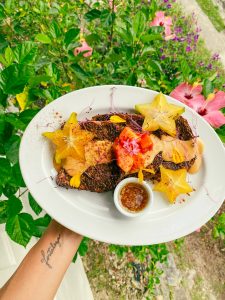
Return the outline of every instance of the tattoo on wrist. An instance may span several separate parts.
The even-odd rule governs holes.
[[[60,241],[61,235],[59,234],[57,238],[53,244],[51,241],[50,245],[47,250],[45,254],[45,251],[43,250],[41,250],[41,257],[42,255],[41,263],[43,263],[51,269],[52,269],[52,267],[50,263],[49,264],[50,259],[54,252],[57,246],[60,247],[61,247],[61,243]]]

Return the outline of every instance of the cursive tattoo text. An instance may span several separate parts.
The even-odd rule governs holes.
[[[52,269],[52,267],[49,262],[50,259],[54,252],[56,247],[57,247],[57,244],[60,248],[61,246],[60,240],[61,236],[60,233],[57,238],[53,244],[51,241],[50,245],[47,250],[45,254],[45,251],[43,250],[41,250],[41,255],[42,257],[41,262],[45,264],[51,269]]]

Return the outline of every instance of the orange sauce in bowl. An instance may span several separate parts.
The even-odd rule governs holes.
[[[127,210],[133,212],[133,213],[142,211],[147,205],[149,201],[149,195],[147,191],[143,185],[138,183],[132,183],[134,182],[126,184],[121,190],[120,195],[120,200],[123,207]]]

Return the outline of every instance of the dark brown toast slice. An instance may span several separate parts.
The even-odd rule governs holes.
[[[86,127],[86,122],[88,122],[88,126],[90,131],[95,132],[95,130],[98,134],[98,128],[104,124],[111,124],[111,127],[109,131],[114,130],[118,132],[122,131],[125,126],[128,126],[137,131],[141,130],[142,125],[144,121],[144,117],[143,116],[138,114],[118,113],[110,113],[112,114],[108,114],[98,115],[94,116],[91,121],[87,121],[82,123],[81,124],[82,127]],[[181,140],[189,140],[194,138],[194,136],[191,128],[187,120],[181,116],[179,116],[176,120],[177,137]],[[126,123],[112,124],[114,123],[109,122],[110,118],[113,115],[117,115],[126,120]],[[165,132],[159,129],[153,133],[158,137],[160,137],[163,135],[167,135]],[[111,133],[112,132],[108,132],[110,138]],[[104,134],[106,137],[106,128],[105,130],[105,134]]]
[[[80,123],[81,128],[94,133],[97,139],[114,141],[119,135],[126,125],[137,131],[141,129],[144,119],[141,115],[135,114],[121,114],[116,113],[112,114],[98,115],[89,120]],[[81,179],[80,190],[86,190],[94,192],[104,192],[113,190],[120,181],[125,178],[131,176],[137,177],[137,173],[126,175],[117,165],[115,160],[107,164],[100,164],[93,167],[90,167],[82,174]],[[161,164],[166,168],[176,170],[183,168],[189,169],[193,164],[196,158],[182,163],[176,164],[172,162],[164,161],[162,157],[162,153],[159,153],[154,159],[152,163],[148,168],[154,168],[155,174],[143,171],[145,180],[160,181],[160,175],[159,168]],[[176,120],[177,134],[178,138],[182,140],[189,140],[194,138],[193,133],[186,119],[180,117]],[[71,188],[69,183],[71,178],[64,169],[61,169],[58,174],[55,182],[60,186],[67,188]],[[126,120],[126,123],[121,123],[115,124],[110,122],[110,116],[115,114]],[[153,133],[159,137],[166,133],[161,130],[158,130]]]

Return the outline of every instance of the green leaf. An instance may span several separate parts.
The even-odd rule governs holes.
[[[4,142],[9,139],[12,134],[13,130],[13,126],[10,124],[5,120],[5,116],[3,114],[2,118],[0,115],[0,144],[2,144],[2,148],[4,143]]]
[[[39,205],[35,200],[31,194],[29,193],[28,195],[29,203],[32,209],[35,213],[37,215],[39,215],[42,211],[42,209]]]
[[[36,40],[44,44],[51,44],[52,43],[50,38],[45,34],[39,33],[41,34],[37,34],[35,37]]]
[[[186,60],[184,60],[186,59],[182,60],[181,65],[181,71],[183,75],[184,80],[187,80],[189,75],[191,71],[191,70]]]
[[[160,64],[157,60],[150,60],[149,63],[149,67],[150,65],[152,69],[159,73],[162,73],[163,72],[162,68]]]
[[[13,195],[8,199],[8,210],[7,208],[8,217],[12,217],[16,215],[21,212],[21,211],[23,207],[21,200]]]
[[[3,93],[2,89],[0,89],[0,104],[1,106],[6,107],[7,105],[7,95]]]
[[[111,26],[112,23],[115,18],[115,13],[110,11],[110,10],[109,10],[106,9],[102,11],[101,14],[100,18],[102,26],[107,27]]]
[[[1,4],[0,5],[0,20],[5,18],[4,6]]]
[[[12,49],[8,46],[5,51],[5,59],[7,63],[7,66],[11,65],[14,59],[14,55]]]
[[[145,29],[146,23],[146,18],[145,14],[141,11],[139,11],[135,16],[132,23],[132,31],[133,39],[134,41],[138,39],[139,39],[140,35],[141,36]]]
[[[71,67],[73,71],[78,78],[82,80],[87,80],[90,76],[90,74],[83,70],[80,65],[79,65],[75,63],[71,65]]]
[[[115,30],[122,39],[122,41],[124,41],[128,43],[132,43],[133,40],[132,35],[130,28],[131,27],[124,28],[124,26],[123,28],[124,24],[120,25],[122,24],[118,24],[118,27],[117,25]]]
[[[162,34],[146,34],[148,35],[144,35],[141,37],[141,41],[145,43],[146,42],[148,42],[158,40],[163,40],[162,36],[160,35]]]
[[[50,78],[51,80],[50,76],[46,75],[37,75],[29,79],[29,87],[32,88],[39,85],[42,82],[49,82]]]
[[[20,64],[32,64],[35,60],[37,56],[37,53],[38,49],[36,43],[28,41],[18,45],[14,50],[15,61]]]
[[[21,139],[18,135],[12,135],[9,140],[8,139],[4,145],[4,146],[6,157],[13,165],[17,163],[19,159],[19,147]]]
[[[74,40],[78,35],[80,31],[80,29],[78,28],[71,28],[70,30],[66,32],[64,40],[65,45],[68,47],[68,45],[74,41]]]
[[[209,79],[205,79],[203,85],[203,94],[205,97],[206,99],[207,97],[211,92],[212,94],[214,90],[214,86],[213,84]]]
[[[52,82],[55,83],[59,80],[60,76],[60,72],[55,63],[50,63],[46,66],[45,70],[47,75],[51,77]]]
[[[32,110],[34,109],[28,109],[26,110],[25,110],[19,114],[19,120],[23,122],[22,123],[26,125],[26,127],[29,123],[39,111],[38,109]]]
[[[84,237],[78,249],[78,253],[82,256],[83,256],[87,253],[88,249],[88,245],[89,239],[86,237]]]
[[[26,126],[25,125],[19,118],[16,113],[9,113],[5,114],[5,121],[9,123],[13,126],[14,126],[15,129],[24,130]]]
[[[215,239],[219,237],[219,232],[217,228],[215,226],[213,229],[212,235],[213,233],[213,236]]]
[[[87,21],[91,21],[95,19],[100,18],[101,14],[101,11],[100,11],[96,9],[93,9],[89,11],[84,15],[84,17]]]
[[[5,158],[0,158],[0,186],[3,186],[8,182],[12,175],[12,170],[9,160]]]
[[[53,20],[50,26],[50,31],[49,29],[50,34],[54,39],[58,39],[61,35],[61,30],[59,26],[55,20]]]
[[[7,62],[3,56],[4,55],[0,54],[0,63],[1,63],[5,66],[7,66]]]
[[[3,194],[7,197],[9,198],[13,195],[18,191],[18,187],[12,186],[8,184],[7,183],[3,189]]]
[[[30,215],[26,213],[21,213],[19,214],[14,216],[7,219],[6,226],[6,231],[11,239],[17,243],[25,247],[27,247],[26,246],[30,240],[33,234],[34,229],[35,229],[34,225],[34,221],[31,215]]]
[[[7,200],[1,201],[0,199],[0,224],[2,224],[6,222],[7,221],[8,213],[8,202]]]
[[[0,74],[0,89],[2,89],[5,94],[10,94],[15,95],[19,93],[23,92],[25,86],[28,82],[30,77],[34,76],[34,69],[32,66],[20,64],[14,64],[4,69]]]
[[[5,4],[5,10],[8,14],[11,13],[15,5],[15,1],[11,0],[6,0],[4,6]]]
[[[75,263],[77,259],[77,254],[78,256],[77,251],[72,260],[73,263]]]
[[[13,176],[10,178],[9,183],[11,185],[15,187],[26,187],[26,185],[23,179],[20,168],[19,163],[15,164],[12,168],[12,172]]]
[[[132,86],[136,84],[137,80],[137,78],[136,74],[131,72],[128,77],[126,81],[126,82],[128,85],[132,85]]]
[[[35,220],[34,221],[35,229],[33,233],[33,235],[37,237],[41,237],[42,235],[45,231],[49,224],[51,220],[51,217],[50,216],[46,214],[44,217],[39,218]]]
[[[225,143],[225,125],[221,126],[220,128],[218,128],[215,130],[216,132],[219,136],[223,143]]]
[[[146,46],[148,45],[144,46],[144,47],[141,54],[143,56],[149,54],[151,54],[157,50],[153,47],[151,46]]]

